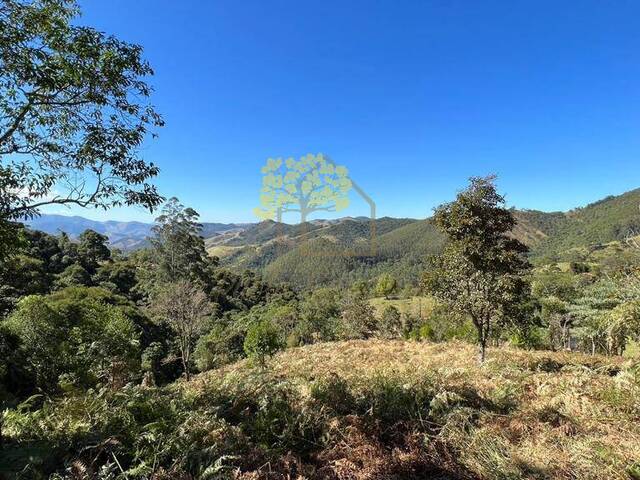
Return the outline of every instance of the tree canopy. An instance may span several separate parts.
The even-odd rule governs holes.
[[[438,207],[432,221],[449,238],[442,254],[431,257],[431,269],[424,274],[423,281],[424,288],[455,311],[470,317],[477,331],[480,349],[479,360],[484,362],[487,343],[497,322],[516,321],[522,321],[515,308],[522,304],[529,289],[523,276],[530,267],[526,257],[527,247],[509,235],[516,223],[513,213],[504,207],[504,199],[496,190],[494,176],[480,178],[471,178],[469,187],[458,194],[455,201]]]
[[[207,282],[208,274],[208,268],[212,263],[212,259],[208,256],[204,245],[204,241],[200,234],[202,227],[198,222],[199,215],[194,209],[183,206],[174,196],[165,204],[153,228],[153,235],[150,240],[154,251],[154,257],[153,261],[156,265],[156,279],[162,282],[172,282],[180,279]]]
[[[142,159],[139,149],[147,135],[164,122],[149,101],[152,90],[146,80],[154,72],[142,55],[142,48],[88,27],[77,25],[75,19],[80,12],[74,0],[7,0],[0,3],[0,221],[8,221],[36,215],[39,207],[52,204],[89,206],[105,208],[121,205],[141,205],[151,210],[163,200],[149,180],[158,174],[158,167]]]

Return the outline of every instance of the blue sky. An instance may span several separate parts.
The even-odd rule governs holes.
[[[145,55],[155,69],[153,101],[167,120],[159,138],[145,144],[144,157],[162,167],[157,183],[164,196],[174,196],[199,211],[204,221],[255,221],[251,210],[257,205],[261,165],[271,156],[298,156],[311,152],[323,152],[348,167],[351,175],[377,202],[379,215],[425,218],[437,204],[452,198],[469,176],[495,173],[510,205],[546,210],[568,209],[640,186],[640,2],[631,1],[313,1],[182,1],[81,1],[84,14],[80,22],[144,46]],[[84,211],[80,214],[97,219],[146,220],[153,218],[140,210],[123,209],[108,212]],[[350,214],[365,213],[354,199]]]

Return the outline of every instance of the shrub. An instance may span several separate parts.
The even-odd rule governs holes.
[[[345,415],[350,413],[356,408],[356,399],[351,391],[348,381],[341,377],[335,374],[326,378],[322,378],[313,383],[310,390],[311,398],[315,400],[320,406],[329,408],[335,413]]]
[[[398,309],[392,305],[388,305],[383,312],[379,322],[379,331],[380,335],[386,338],[396,338],[402,335],[402,321],[400,313]]]
[[[266,358],[272,355],[284,347],[280,332],[271,322],[263,320],[256,323],[251,326],[248,331],[244,341],[244,350],[248,357],[258,360],[261,365],[264,365]]]
[[[228,325],[217,324],[209,332],[198,340],[194,353],[195,360],[198,370],[202,372],[222,366],[240,359],[243,355],[243,347],[246,331],[241,325]]]
[[[516,329],[509,337],[509,342],[514,346],[525,349],[542,349],[548,346],[546,340],[547,332],[545,329],[536,327],[525,329]]]
[[[7,331],[19,339],[21,352],[26,364],[25,368],[36,387],[45,391],[50,391],[54,389],[59,375],[64,365],[69,359],[65,354],[62,346],[66,336],[64,332],[66,328],[63,318],[47,304],[43,296],[29,296],[20,301],[16,310],[6,322]]]
[[[32,296],[24,298],[6,323],[7,330],[19,339],[21,356],[24,360],[24,369],[32,378],[33,386],[47,393],[55,393],[60,387],[71,388],[71,381],[77,382],[77,386],[92,387],[99,383],[110,383],[116,386],[122,386],[138,368],[139,352],[139,334],[135,325],[119,307],[103,303],[93,298],[66,297],[62,291],[48,297]],[[62,384],[57,384],[62,375]]]
[[[345,301],[343,305],[342,316],[342,321],[340,327],[339,337],[343,339],[362,339],[371,337],[377,328],[376,321],[373,308],[366,299],[358,296],[349,296]]]
[[[397,288],[397,284],[395,279],[389,273],[383,273],[378,279],[376,284],[375,291],[378,296],[384,296],[385,298],[389,298],[389,296],[396,292]]]

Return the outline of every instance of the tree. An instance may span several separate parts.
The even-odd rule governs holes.
[[[386,338],[395,338],[401,336],[402,332],[402,320],[400,312],[394,305],[387,305],[383,311],[379,323],[379,331],[382,336]]]
[[[260,199],[261,207],[254,210],[257,216],[264,219],[274,219],[281,223],[283,214],[289,212],[296,212],[300,214],[300,222],[306,222],[309,214],[318,211],[334,212],[342,210],[349,205],[348,194],[352,186],[346,167],[338,166],[321,154],[315,155],[309,154],[297,160],[290,158],[283,161],[282,158],[268,159],[266,165],[262,167],[263,178]]]
[[[363,297],[368,297],[370,293],[370,286],[368,281],[361,279],[356,281],[351,285],[350,292],[355,295]]]
[[[191,364],[191,355],[197,339],[202,332],[206,324],[206,320],[210,312],[210,305],[206,295],[199,286],[186,280],[179,281],[163,285],[158,294],[153,300],[151,309],[163,320],[167,322],[175,332],[181,360],[186,379],[190,380]]]
[[[432,221],[447,237],[447,243],[442,254],[430,258],[431,268],[424,274],[422,285],[425,290],[450,307],[453,311],[470,317],[477,331],[480,363],[485,361],[487,343],[496,327],[507,320],[516,323],[524,320],[518,311],[529,291],[528,285],[523,276],[531,268],[525,256],[528,247],[509,235],[517,222],[510,210],[504,208],[504,199],[496,190],[494,176],[480,178],[471,178],[469,187],[458,194],[456,200],[438,207]]]
[[[8,331],[20,340],[20,348],[25,360],[25,368],[32,380],[32,386],[46,392],[54,391],[59,374],[66,370],[64,366],[68,359],[63,353],[68,330],[66,326],[66,320],[50,306],[44,297],[34,295],[23,298],[19,303],[17,309],[4,323]]]
[[[212,261],[208,256],[204,245],[204,241],[200,234],[202,227],[198,222],[199,215],[194,209],[185,207],[179,203],[178,198],[172,197],[164,206],[152,230],[154,235],[150,240],[152,245],[156,272],[156,280],[163,282],[174,282],[180,280],[185,280],[206,282],[208,274],[208,269]]]
[[[74,286],[91,286],[91,274],[81,265],[77,264],[72,264],[58,275],[54,285],[58,289]]]
[[[397,289],[397,284],[395,279],[392,275],[388,273],[383,273],[378,279],[376,285],[375,291],[378,296],[383,296],[388,299]]]
[[[551,349],[570,349],[570,330],[573,324],[575,317],[570,313],[568,304],[564,301],[554,296],[540,298],[542,320],[547,324],[549,341]]]
[[[374,310],[366,298],[353,294],[347,296],[343,303],[341,312],[342,326],[342,330],[341,337],[345,339],[365,339],[371,337],[377,329],[377,324]]]
[[[248,357],[257,359],[261,366],[265,366],[266,357],[272,356],[284,346],[279,329],[270,320],[262,320],[251,325],[247,332],[244,343],[244,350]]]
[[[161,117],[148,102],[152,90],[144,80],[154,72],[142,56],[142,47],[127,43],[89,27],[78,26],[75,20],[80,11],[73,0],[6,0],[0,3],[0,221],[4,230],[8,221],[36,215],[40,207],[51,204],[106,208],[121,205],[141,205],[151,210],[163,200],[149,180],[158,173],[158,168],[140,157],[139,148],[152,129],[164,125]]]
[[[22,230],[19,223],[5,220],[0,216],[0,264],[12,255],[20,251],[23,244]],[[1,184],[2,179],[0,176],[0,202],[3,202],[2,195],[3,188]],[[0,210],[3,208],[0,204]]]
[[[100,234],[90,229],[86,229],[79,237],[78,252],[81,262],[88,272],[94,274],[100,263],[110,259],[111,257],[111,252],[108,246],[108,236]]]
[[[136,268],[134,263],[128,259],[117,259],[116,261],[103,264],[98,269],[95,275],[95,282],[99,285],[112,290],[129,297],[131,299],[135,300],[139,299],[134,290],[137,284]]]
[[[340,295],[338,291],[334,289],[324,287],[316,289],[306,295],[304,299],[300,303],[301,322],[295,327],[301,343],[311,343],[318,340],[329,341],[335,338],[335,330],[341,314]]]
[[[135,370],[139,354],[139,334],[133,322],[121,307],[106,303],[109,293],[100,289],[82,288],[75,287],[63,290],[47,296],[34,295],[23,298],[15,311],[4,323],[6,327],[20,342],[20,354],[24,360],[24,370],[31,378],[30,386],[46,393],[54,393],[66,386],[92,387],[99,383],[108,383],[114,386],[121,386],[126,382],[128,374]]]
[[[611,311],[609,315],[607,330],[607,349],[610,354],[622,355],[629,339],[633,339],[637,340],[640,336],[640,302],[636,301],[620,304]]]

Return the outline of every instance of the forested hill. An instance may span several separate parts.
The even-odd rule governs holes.
[[[562,215],[562,219],[558,221],[558,214],[546,214],[555,216],[544,223],[547,233],[545,238],[534,246],[533,251],[534,256],[555,256],[560,255],[572,248],[588,246],[595,246],[614,241],[621,241],[631,235],[638,235],[640,231],[640,189],[636,189],[618,196],[611,196],[582,208],[578,208]]]
[[[443,238],[428,220],[394,219],[389,217],[376,220],[374,231],[368,219],[344,219],[332,222],[318,222],[295,226],[266,222],[254,225],[243,231],[212,237],[207,242],[210,253],[219,256],[224,264],[238,269],[251,268],[261,270],[268,280],[289,282],[304,286],[314,286],[327,283],[347,285],[357,279],[373,278],[384,272],[391,272],[403,284],[414,282],[424,269],[427,256],[440,250],[443,244]],[[610,242],[620,242],[633,232],[640,232],[640,188],[617,196],[611,196],[589,205],[567,212],[545,212],[530,210],[513,210],[518,222],[512,234],[530,247],[532,259],[539,263],[572,259],[571,250],[580,247],[597,247]]]
[[[348,218],[333,220],[314,220],[303,224],[293,225],[268,221],[252,224],[204,223],[202,232],[209,254],[218,256],[223,264],[237,270],[252,269],[261,271],[267,279],[276,282],[285,281],[304,287],[325,284],[349,284],[357,279],[373,278],[384,272],[391,272],[403,283],[414,282],[424,268],[424,261],[428,255],[439,251],[443,243],[443,238],[428,220],[384,217],[373,221],[364,217]],[[530,210],[513,210],[518,222],[512,234],[530,247],[532,258],[539,262],[562,260],[570,250],[579,247],[591,247],[622,240],[632,232],[640,232],[640,188],[617,196],[611,196],[589,205],[567,212],[545,212]],[[143,247],[153,225],[139,222],[99,222],[77,217],[68,217],[57,215],[44,215],[29,222],[32,228],[51,233],[64,231],[75,237],[87,228],[109,236],[112,245],[127,251]]]

